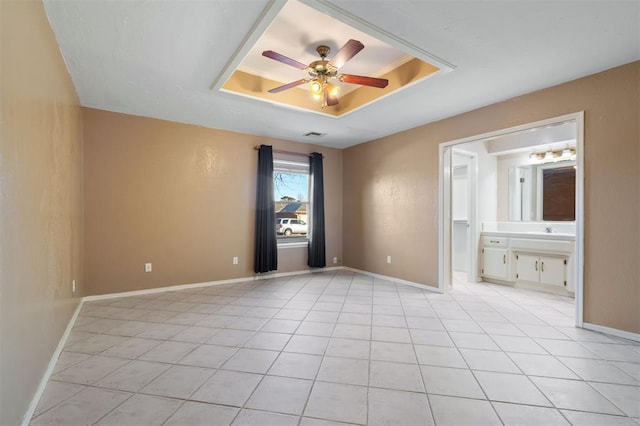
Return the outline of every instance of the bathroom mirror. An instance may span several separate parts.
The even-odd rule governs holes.
[[[575,161],[561,161],[541,164],[529,164],[510,167],[508,171],[509,192],[508,197],[510,221],[575,221],[575,194],[576,174]]]

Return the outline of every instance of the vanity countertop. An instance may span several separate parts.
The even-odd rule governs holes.
[[[553,232],[549,233],[543,232],[528,232],[506,231],[496,231],[486,232],[486,231],[481,233],[482,236],[508,237],[521,238],[539,239],[558,240],[566,240],[575,241],[575,234]]]

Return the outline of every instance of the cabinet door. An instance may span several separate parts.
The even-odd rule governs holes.
[[[565,259],[561,257],[540,256],[540,281],[542,284],[546,284],[558,286],[564,286],[566,278],[566,270]]]
[[[523,254],[518,254],[517,261],[517,280],[522,281],[539,282],[540,270],[540,261],[539,257],[535,255]]]
[[[485,247],[483,250],[483,276],[492,277],[504,280],[508,280],[508,268],[507,264],[508,260],[508,249]]]

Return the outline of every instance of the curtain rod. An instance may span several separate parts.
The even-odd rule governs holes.
[[[311,153],[306,154],[304,153],[295,152],[286,150],[274,149],[272,149],[272,152],[282,154],[294,155],[299,156],[307,157],[311,156]],[[254,146],[254,150],[258,150],[260,149],[260,145],[256,145],[258,146]],[[321,156],[324,158],[324,155]]]

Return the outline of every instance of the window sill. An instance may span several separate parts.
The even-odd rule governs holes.
[[[278,243],[277,246],[278,249],[299,248],[300,247],[308,247],[308,241],[304,241],[306,242],[292,242],[288,243],[286,242]]]

